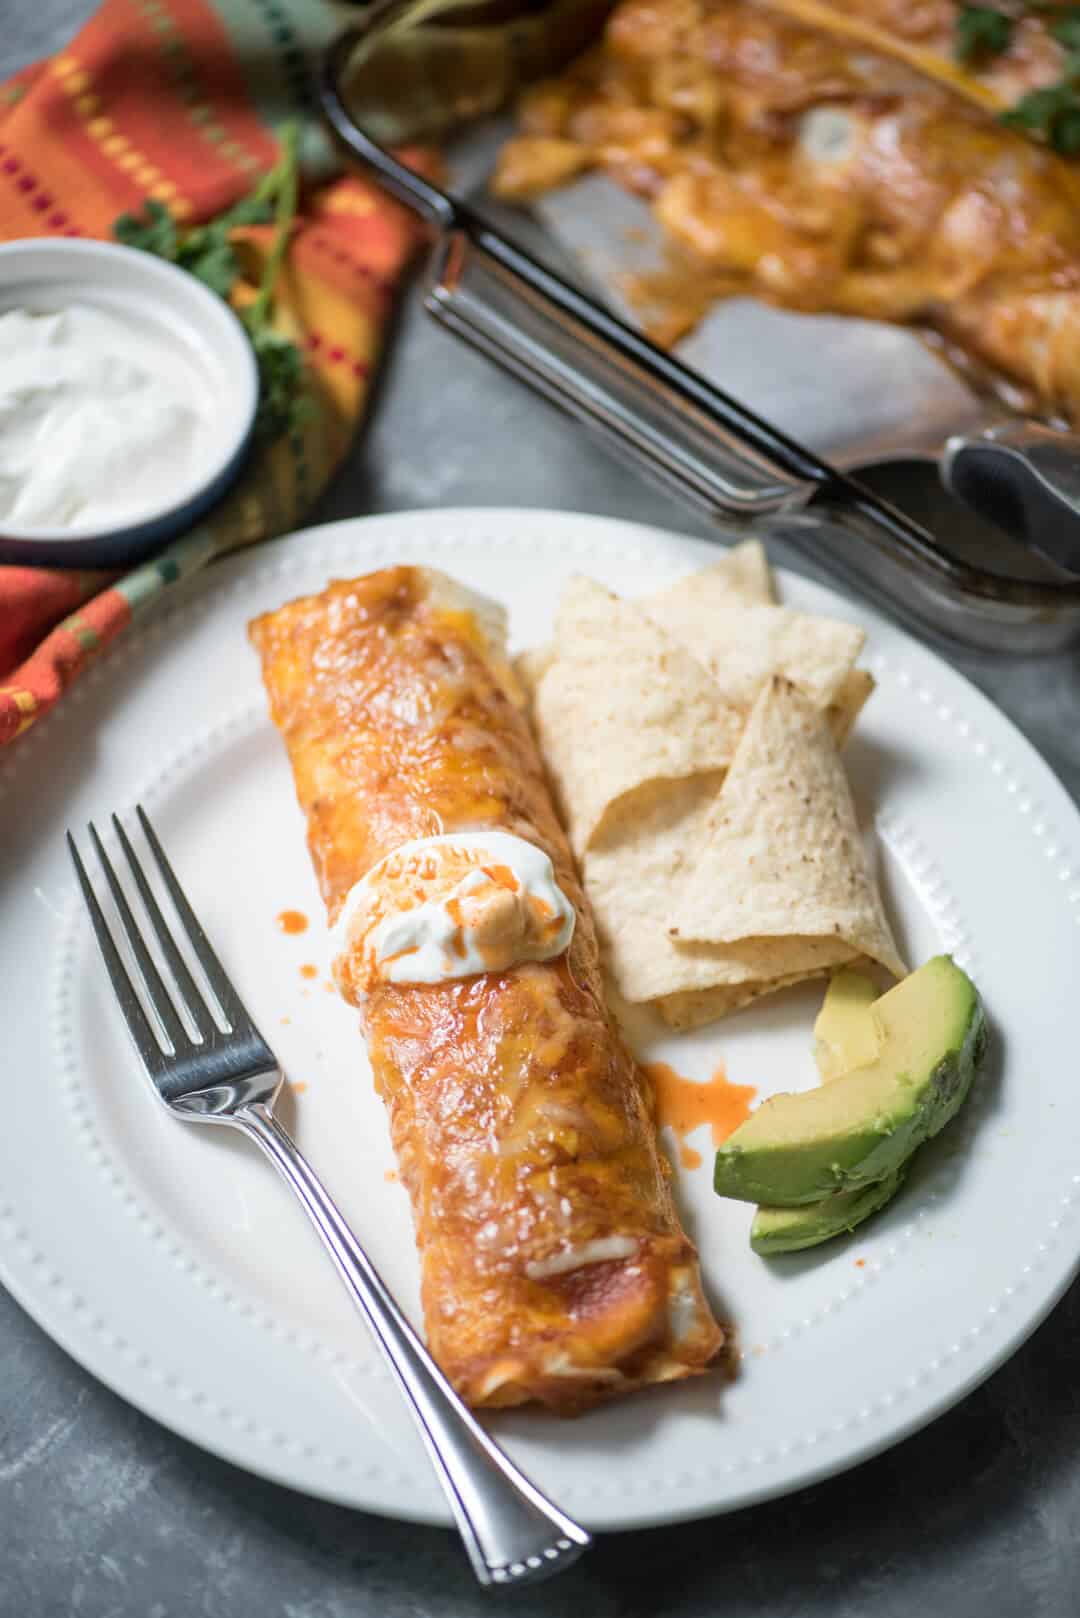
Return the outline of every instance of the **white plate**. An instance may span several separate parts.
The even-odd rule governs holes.
[[[157,1107],[133,1059],[75,896],[61,834],[141,798],[153,815],[193,902],[290,1074],[308,1085],[295,1104],[298,1136],[415,1319],[416,1265],[405,1193],[394,1180],[383,1110],[373,1093],[354,1013],[326,991],[326,937],[286,760],[268,720],[244,625],[251,614],[338,577],[404,559],[433,562],[508,603],[517,646],[543,638],[564,577],[581,569],[632,595],[716,559],[714,547],[609,520],[525,511],[453,511],[375,518],[314,530],[214,568],[171,612],[118,647],[4,763],[3,1041],[8,1099],[0,1139],[0,1247],[3,1281],[50,1334],[104,1382],[178,1432],[243,1466],[315,1494],[393,1516],[446,1522],[439,1493],[394,1388],[289,1195],[245,1141],[176,1124]],[[847,753],[859,805],[876,822],[886,893],[910,960],[950,949],[981,985],[996,1029],[993,1055],[963,1116],[919,1156],[904,1194],[867,1228],[817,1252],[767,1264],[747,1249],[750,1208],[713,1197],[706,1163],[678,1183],[716,1301],[737,1323],[743,1357],[734,1385],[714,1377],[644,1395],[572,1422],[517,1413],[492,1424],[528,1473],[592,1527],[627,1528],[734,1508],[831,1474],[887,1446],[957,1401],[1016,1348],[1057,1299],[1077,1267],[1080,1100],[1074,1069],[1080,844],[1076,809],[1028,744],[968,683],[875,614],[794,577],[783,578],[785,600],[869,626],[868,663],[880,682]],[[813,1083],[810,1030],[821,987],[810,986],[693,1036],[667,1037],[649,1052],[700,1078],[724,1061],[730,1077],[766,1092]],[[286,937],[274,922],[287,907],[312,917],[308,933]]]

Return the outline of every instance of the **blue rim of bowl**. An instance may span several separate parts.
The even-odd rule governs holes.
[[[45,564],[62,567],[121,567],[149,556],[181,533],[191,528],[222,499],[240,472],[251,448],[259,401],[259,378],[254,352],[238,317],[225,301],[185,271],[160,258],[115,243],[42,237],[21,239],[0,245],[0,262],[42,250],[59,262],[72,261],[71,281],[77,281],[78,262],[124,261],[146,277],[148,287],[156,281],[174,282],[197,308],[201,304],[209,318],[222,329],[231,324],[240,339],[235,355],[245,367],[250,391],[244,422],[232,446],[207,473],[205,480],[172,503],[122,526],[66,535],[59,528],[42,528],[39,535],[28,529],[14,534],[6,533],[0,518],[0,562]]]

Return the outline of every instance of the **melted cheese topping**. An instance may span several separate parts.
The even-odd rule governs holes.
[[[552,861],[540,848],[510,833],[491,831],[448,834],[410,841],[384,858],[349,891],[332,933],[335,978],[366,994],[378,982],[429,984],[505,970],[526,962],[548,960],[566,951],[574,931],[575,910],[556,882]]]
[[[572,1272],[590,1264],[623,1260],[631,1257],[637,1252],[638,1242],[631,1237],[619,1235],[598,1238],[565,1248],[545,1259],[527,1263],[525,1268],[528,1279],[540,1281]]]

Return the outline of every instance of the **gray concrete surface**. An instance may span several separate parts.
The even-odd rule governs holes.
[[[576,1570],[533,1592],[487,1596],[475,1589],[452,1535],[326,1506],[249,1477],[157,1427],[85,1375],[0,1292],[0,1618],[458,1618],[514,1610],[525,1618],[1050,1618],[1073,1618],[1080,1609],[1080,1391],[1075,1344],[1080,1327],[1080,1290],[1076,1288],[1005,1367],[951,1413],[889,1453],[835,1480],[746,1512],[673,1529],[606,1537]],[[705,527],[603,454],[588,437],[430,325],[412,297],[407,301],[368,432],[314,518],[448,504],[520,504],[603,512],[703,533]],[[1080,671],[1075,655],[1025,662],[955,654],[953,658],[1019,724],[1076,795],[1080,795]],[[87,7],[84,0],[7,0],[0,8],[0,66],[8,69],[61,42]]]

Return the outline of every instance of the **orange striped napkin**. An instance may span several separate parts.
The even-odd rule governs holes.
[[[62,54],[24,70],[0,88],[0,241],[33,236],[111,237],[115,218],[155,198],[185,224],[212,218],[247,193],[277,158],[275,131],[287,118],[302,122],[301,152],[305,174],[333,175],[334,159],[315,112],[311,77],[319,54],[339,24],[341,14],[319,0],[108,0]],[[254,456],[230,494],[200,525],[125,577],[55,569],[0,565],[0,744],[13,740],[52,707],[93,657],[167,589],[215,556],[294,527],[340,462],[360,418],[394,290],[419,233],[409,214],[359,177],[310,183],[275,292],[275,324],[306,352],[317,406],[303,424]],[[272,228],[244,229],[244,265],[256,282]]]

